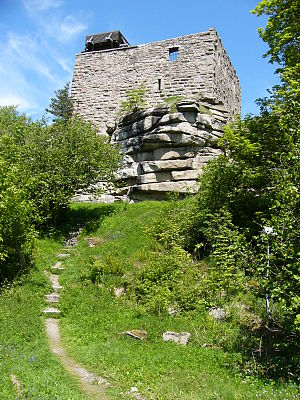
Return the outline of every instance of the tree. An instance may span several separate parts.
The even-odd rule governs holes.
[[[99,135],[96,128],[77,117],[65,120],[59,118],[55,123],[48,126],[42,121],[33,122],[25,116],[19,114],[14,107],[0,107],[0,278],[7,275],[7,266],[20,261],[23,266],[26,259],[26,255],[30,256],[30,251],[35,231],[45,224],[53,224],[61,213],[65,210],[76,191],[88,188],[100,181],[111,181],[120,157],[118,149],[110,144],[107,138]]]
[[[197,203],[193,211],[194,221],[189,227],[190,245],[203,248],[202,255],[207,256],[220,266],[220,276],[238,272],[231,268],[236,265],[248,280],[253,280],[257,283],[256,296],[263,299],[267,292],[272,314],[265,314],[266,338],[275,340],[282,334],[283,341],[277,343],[277,350],[283,350],[281,356],[285,353],[299,365],[296,342],[300,331],[300,199],[299,193],[300,183],[300,145],[299,14],[299,0],[264,0],[259,3],[254,12],[258,15],[266,14],[270,16],[266,28],[259,31],[260,35],[270,45],[266,56],[270,56],[270,62],[277,62],[281,65],[277,72],[281,78],[281,84],[272,89],[268,98],[258,100],[261,113],[257,116],[246,116],[243,120],[238,118],[224,129],[224,134],[218,143],[225,153],[207,165],[200,179],[200,189],[197,195]],[[265,226],[272,228],[276,235],[269,236],[263,231]],[[266,341],[262,344],[270,351],[270,342]],[[270,267],[267,274],[268,256]],[[289,344],[293,350],[288,354]]]
[[[71,118],[73,111],[73,105],[72,100],[70,94],[70,84],[69,82],[63,87],[65,88],[55,91],[55,97],[51,99],[50,103],[49,108],[46,108],[46,112],[54,116],[54,121],[60,120],[64,122]]]
[[[300,0],[262,0],[252,12],[258,16],[265,14],[269,16],[265,29],[259,27],[258,32],[261,38],[269,45],[269,49],[263,57],[270,57],[270,63],[279,63],[280,67],[276,72],[279,73],[282,81],[281,85],[276,86],[271,90],[272,97],[260,103],[264,106],[268,105],[271,109],[281,108],[282,105],[286,106],[286,103],[291,104],[291,100],[294,105],[300,101],[300,12]]]
[[[265,55],[265,57],[270,56],[270,62],[272,63],[276,62],[285,67],[294,67],[299,64],[300,52],[300,0],[262,0],[252,12],[259,16],[264,14],[269,16],[265,29],[259,28],[258,32],[261,38],[269,44],[269,49]]]

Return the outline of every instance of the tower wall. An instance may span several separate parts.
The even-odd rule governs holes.
[[[138,46],[98,51],[81,53],[76,56],[72,85],[72,96],[75,112],[98,126],[100,131],[104,133],[106,129],[106,124],[113,124],[121,100],[126,100],[126,90],[138,87],[143,81],[146,88],[146,98],[148,107],[156,106],[163,103],[165,98],[172,96],[212,98],[223,104],[231,116],[240,113],[240,85],[235,71],[223,46],[215,30],[211,28],[209,31],[151,43]],[[178,49],[177,59],[170,62],[169,53],[173,49]]]

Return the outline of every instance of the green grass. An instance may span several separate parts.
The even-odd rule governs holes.
[[[37,261],[29,274],[23,276],[14,286],[3,291],[0,296],[0,398],[4,400],[27,399],[33,400],[37,399],[46,400],[82,400],[87,399],[78,389],[75,381],[65,372],[58,359],[50,353],[45,333],[44,320],[42,311],[45,306],[44,299],[44,294],[51,292],[50,284],[44,275],[43,270],[54,264],[56,252],[61,248],[60,244],[50,239],[45,239],[38,243]],[[17,398],[17,388],[12,383],[10,378],[12,374],[18,379],[21,389],[21,394]]]
[[[107,215],[95,229],[84,233],[71,258],[65,261],[66,269],[61,278],[65,288],[62,297],[61,308],[63,316],[61,323],[63,341],[70,355],[82,363],[85,367],[105,376],[112,384],[109,393],[112,399],[122,399],[131,398],[128,393],[132,386],[136,386],[149,399],[225,399],[297,399],[299,393],[294,385],[277,384],[244,375],[240,367],[242,355],[230,346],[231,342],[238,343],[240,331],[233,325],[212,321],[205,311],[188,313],[173,317],[162,313],[158,315],[150,314],[144,307],[136,305],[131,299],[123,296],[117,300],[113,294],[113,287],[117,287],[129,277],[134,277],[134,272],[147,262],[147,253],[151,250],[159,250],[151,237],[145,233],[145,225],[150,224],[157,213],[162,208],[162,203],[146,202],[133,205],[117,206],[114,213]],[[124,276],[108,275],[95,284],[87,279],[90,268],[91,258],[123,264]],[[186,347],[162,341],[162,333],[169,330],[191,332],[191,341]],[[146,341],[136,341],[121,333],[131,329],[143,329],[147,331],[148,337]],[[98,238],[98,245],[92,248],[88,246],[87,238]],[[105,210],[105,206],[98,206],[100,210]]]
[[[10,379],[11,373],[20,381],[23,399],[62,400],[82,400],[87,398],[80,393],[75,381],[63,369],[58,359],[50,353],[45,333],[42,311],[44,306],[43,295],[51,291],[50,285],[43,272],[56,262],[56,255],[62,248],[63,235],[77,223],[86,224],[78,245],[71,253],[71,257],[63,261],[65,269],[61,274],[60,282],[64,285],[60,307],[62,314],[60,325],[63,343],[69,355],[88,369],[107,378],[111,385],[107,392],[112,400],[131,399],[130,388],[135,385],[148,399],[171,399],[194,400],[239,399],[290,400],[299,398],[299,391],[295,385],[260,380],[241,373],[242,354],[237,350],[242,332],[231,322],[215,323],[204,309],[169,317],[165,312],[151,314],[145,306],[137,305],[128,293],[118,299],[113,295],[113,288],[135,279],[137,271],[147,266],[149,251],[159,253],[161,249],[145,229],[162,209],[163,203],[145,202],[132,205],[74,205],[64,224],[49,236],[37,242],[34,268],[13,287],[2,292],[0,299],[0,399],[17,399],[17,391]],[[162,341],[162,333],[170,330],[191,332],[191,340],[186,347]],[[95,284],[89,280],[91,265],[95,261],[108,264],[118,274],[104,274]],[[131,329],[145,329],[148,335],[146,341],[136,341],[122,333]],[[88,247],[88,239],[94,240],[96,247]]]

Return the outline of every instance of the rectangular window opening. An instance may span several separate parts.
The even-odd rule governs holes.
[[[169,60],[170,62],[177,61],[178,55],[178,51],[179,51],[178,47],[174,47],[169,49]]]

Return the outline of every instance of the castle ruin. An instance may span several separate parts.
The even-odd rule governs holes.
[[[159,198],[169,191],[184,193],[197,187],[197,178],[204,164],[220,152],[217,146],[217,140],[222,133],[222,126],[232,119],[233,115],[240,114],[241,91],[238,78],[216,30],[212,28],[208,31],[136,46],[131,46],[119,31],[87,36],[85,50],[76,56],[71,92],[75,112],[98,127],[100,133],[110,133],[112,142],[120,144],[124,159],[124,165],[118,176],[125,180],[132,197],[138,199],[153,197]],[[143,83],[146,89],[146,102],[149,109],[123,120],[116,127],[116,116],[121,101],[126,99],[126,90],[139,87]],[[177,97],[181,98],[173,108],[167,100]]]

